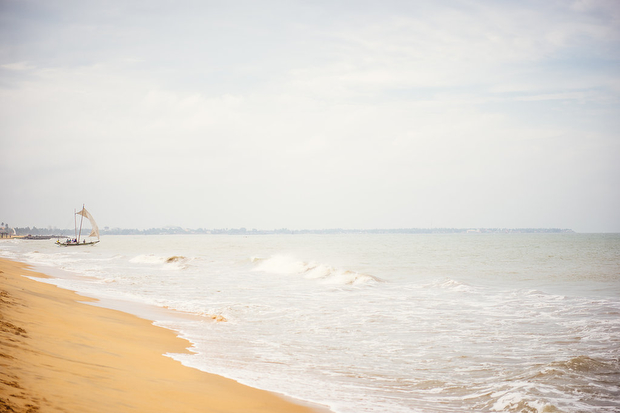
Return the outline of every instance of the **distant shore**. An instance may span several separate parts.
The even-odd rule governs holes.
[[[100,229],[100,235],[162,235],[205,234],[246,235],[294,234],[455,234],[478,233],[543,233],[547,234],[560,233],[576,233],[571,229],[549,228],[407,228],[385,229],[342,229],[338,228],[313,230],[309,229],[283,229],[265,230],[241,228],[208,229],[200,228],[196,229],[177,227],[165,227],[163,228],[152,228],[144,230],[136,229],[108,228]],[[17,238],[23,238],[29,235],[33,237],[42,236],[58,237],[62,238],[74,235],[74,229],[59,229],[20,227],[15,227]]]
[[[241,412],[266,413],[310,413],[319,411],[289,401],[272,393],[245,386],[231,380],[187,367],[163,354],[188,352],[189,342],[176,336],[172,331],[152,325],[150,321],[122,312],[84,304],[94,300],[49,284],[32,280],[23,276],[45,278],[49,277],[32,271],[24,264],[0,258],[0,411],[13,412],[57,411],[86,412],[204,412],[232,413]]]

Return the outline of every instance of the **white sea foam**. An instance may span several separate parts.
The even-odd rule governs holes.
[[[129,262],[133,263],[148,264],[162,264],[165,262],[166,258],[165,256],[160,256],[152,254],[142,254],[134,257],[129,260]]]
[[[354,271],[345,270],[314,262],[307,262],[301,261],[289,256],[280,255],[276,255],[266,259],[259,259],[253,258],[251,262],[258,262],[254,270],[269,273],[285,275],[303,275],[304,278],[317,280],[324,284],[341,285],[365,285],[377,282],[380,280],[372,275],[358,273]]]
[[[194,354],[171,355],[186,364],[232,378],[246,384],[329,405],[336,413],[501,411],[514,412],[606,412],[620,409],[616,396],[620,391],[620,277],[616,255],[610,250],[620,250],[620,238],[538,235],[483,237],[385,235],[367,236],[195,236],[102,237],[102,243],[92,248],[68,250],[44,242],[0,241],[0,255],[69,271],[53,283],[93,296],[182,312],[192,317],[168,318],[152,313],[158,324],[178,330],[194,344]],[[594,255],[575,254],[585,246],[601,252]],[[591,276],[592,265],[607,273]],[[219,315],[229,321],[217,323],[212,317]],[[565,257],[556,266],[551,257]],[[473,255],[477,260],[462,260]]]
[[[433,284],[432,286],[459,292],[473,292],[476,290],[465,283],[450,279],[446,279]]]

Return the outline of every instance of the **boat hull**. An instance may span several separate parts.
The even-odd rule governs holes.
[[[81,246],[85,246],[94,245],[100,242],[98,239],[97,241],[85,242],[78,243],[70,242],[60,242],[58,241],[55,243],[59,246],[70,247]]]

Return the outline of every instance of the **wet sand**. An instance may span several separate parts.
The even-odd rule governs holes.
[[[245,386],[231,380],[187,367],[163,354],[187,352],[191,343],[176,336],[172,331],[152,325],[151,321],[118,311],[94,306],[83,303],[94,300],[49,284],[28,279],[22,275],[44,278],[48,276],[28,270],[28,265],[0,258],[0,412],[130,412],[305,413],[325,411],[294,403],[275,394]]]

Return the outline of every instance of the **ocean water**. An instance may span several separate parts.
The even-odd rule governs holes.
[[[285,235],[107,236],[95,247],[62,248],[49,241],[1,240],[0,256],[35,264],[59,277],[51,282],[150,318],[193,342],[193,354],[169,355],[187,365],[257,387],[327,406],[336,413],[386,412],[620,412],[620,234],[469,234],[439,235],[399,234],[349,234],[345,235]]]

